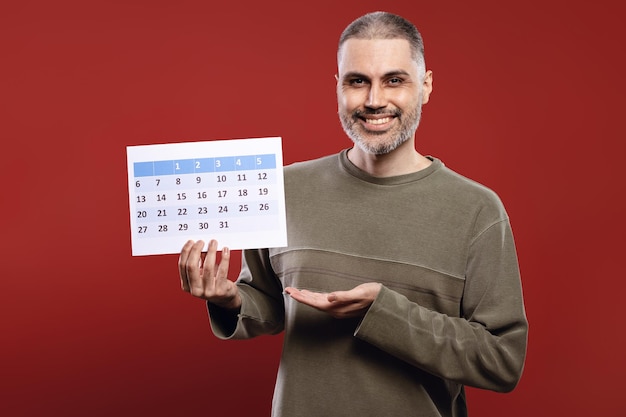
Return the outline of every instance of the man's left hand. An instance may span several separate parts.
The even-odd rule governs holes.
[[[347,291],[338,291],[330,293],[322,293],[305,290],[301,290],[291,287],[285,288],[285,292],[298,302],[305,304],[327,313],[336,318],[346,318],[363,317],[377,296],[380,291],[381,284],[377,283],[365,283]]]

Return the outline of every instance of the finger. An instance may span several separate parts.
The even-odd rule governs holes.
[[[181,287],[185,292],[189,292],[189,282],[187,274],[186,265],[188,261],[189,254],[194,243],[191,239],[184,244],[184,245],[179,256],[178,266],[181,285]]]
[[[230,258],[230,249],[227,247],[223,247],[221,254],[221,259],[217,271],[216,275],[216,279],[228,279],[228,275]]]
[[[214,280],[215,274],[215,265],[217,257],[217,241],[212,238],[209,243],[204,262],[202,273],[202,277],[206,285],[212,285]]]
[[[198,291],[202,292],[202,269],[203,267],[201,257],[202,250],[204,246],[204,242],[200,240],[192,244],[185,266],[185,269],[190,291],[193,295],[197,295]]]
[[[290,288],[288,294],[295,300],[299,302],[321,310],[325,310],[329,308],[330,305],[327,299],[327,294],[308,291],[309,290],[297,290]]]
[[[284,290],[286,294],[287,294],[293,299],[299,302],[303,302],[306,298],[306,297],[302,292],[302,291],[296,288],[290,287],[286,287]]]
[[[336,291],[329,294],[328,298],[329,302],[348,303],[365,301],[368,302],[372,302],[378,294],[381,286],[379,283],[365,283],[357,286],[350,290],[344,291]]]
[[[327,298],[329,302],[334,303],[351,303],[355,301],[355,295],[353,291],[335,291],[337,292],[330,293]]]

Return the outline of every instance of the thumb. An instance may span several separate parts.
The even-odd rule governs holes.
[[[338,291],[330,293],[329,293],[327,297],[328,302],[344,302],[348,300],[349,298],[346,291]]]

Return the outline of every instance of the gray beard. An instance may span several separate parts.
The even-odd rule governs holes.
[[[340,113],[340,119],[343,129],[347,135],[353,142],[357,146],[365,152],[376,155],[382,155],[390,153],[415,135],[417,129],[421,118],[421,105],[422,101],[420,96],[417,108],[408,113],[403,113],[398,110],[395,115],[401,120],[401,124],[391,141],[384,143],[370,143],[363,137],[359,131],[360,126],[357,123],[359,115],[368,114],[376,114],[376,111],[367,111],[369,112],[356,111],[349,115]],[[379,135],[387,135],[391,132],[367,132],[370,136]]]

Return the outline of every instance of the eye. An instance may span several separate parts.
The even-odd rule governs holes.
[[[349,80],[348,81],[349,85],[351,86],[358,87],[366,85],[367,81],[365,79],[361,78],[354,78]]]
[[[393,77],[388,80],[388,83],[391,85],[399,85],[403,83],[403,79],[402,79],[398,77]]]

